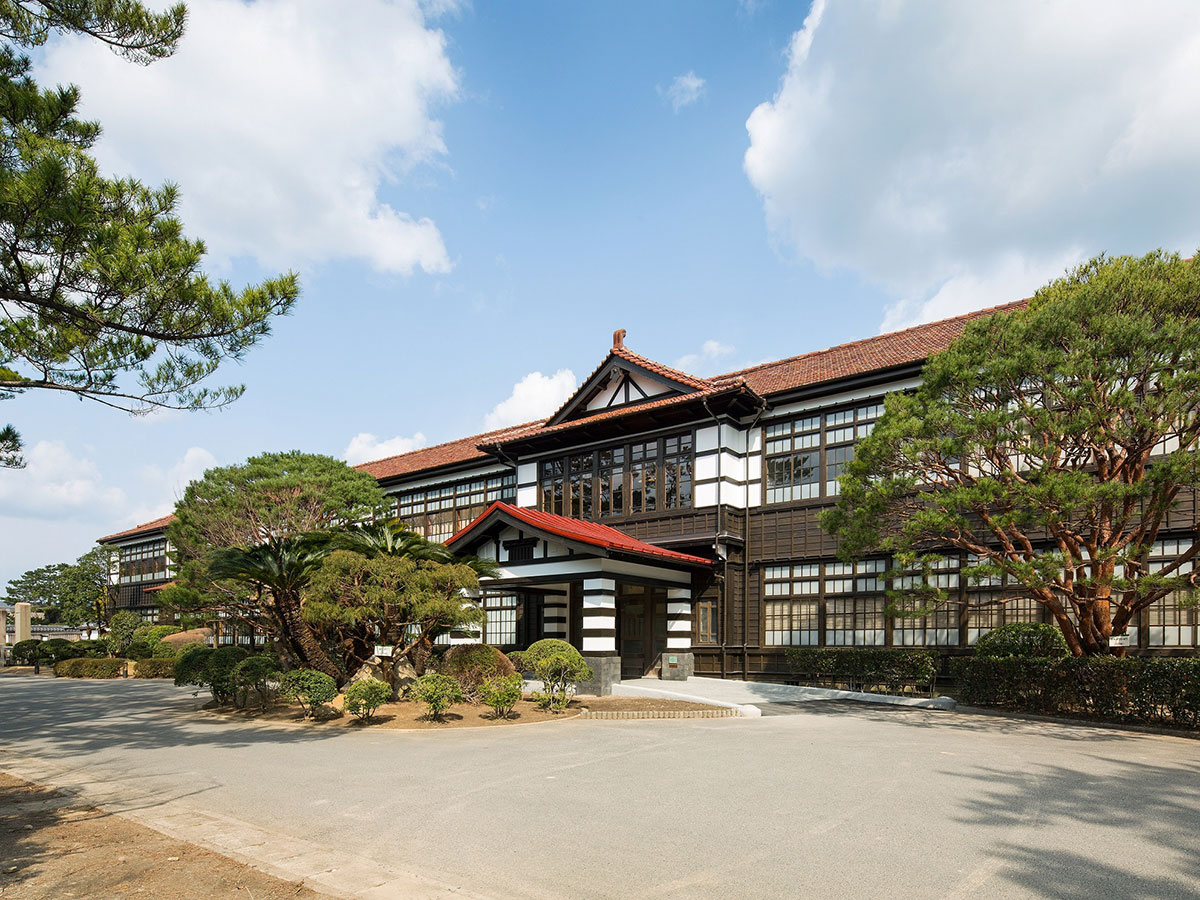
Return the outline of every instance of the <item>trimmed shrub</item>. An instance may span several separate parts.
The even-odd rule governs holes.
[[[513,651],[507,654],[507,657],[517,673],[532,673],[532,666],[526,657],[526,651]]]
[[[825,686],[843,686],[848,690],[900,693],[909,691],[932,692],[937,672],[937,656],[933,651],[913,649],[886,649],[857,647],[793,647],[784,651],[788,664],[800,681]]]
[[[296,669],[283,674],[280,680],[280,689],[285,696],[300,703],[305,713],[305,718],[313,718],[322,705],[333,700],[338,694],[336,682],[331,676],[313,669]]]
[[[1060,629],[1054,625],[1042,623],[1012,623],[989,631],[980,637],[975,648],[976,656],[991,657],[1015,657],[1053,658],[1069,656],[1069,649]]]
[[[54,673],[56,677],[82,677],[82,670],[86,657],[79,657],[61,661],[54,666]]]
[[[524,682],[520,674],[514,673],[506,675],[498,676],[484,681],[480,688],[481,700],[492,709],[497,718],[508,718],[516,704],[522,699]]]
[[[382,705],[392,698],[392,690],[390,685],[372,678],[366,678],[348,685],[344,693],[345,708],[348,712],[368,723],[372,721],[376,710]]]
[[[54,669],[56,676],[84,678],[109,679],[119,678],[125,676],[128,660],[121,658],[97,658],[77,657],[58,663]]]
[[[457,681],[451,677],[431,672],[415,680],[408,690],[410,697],[426,706],[426,717],[432,721],[441,721],[445,711],[455,703],[461,702],[463,698]]]
[[[272,654],[258,654],[249,656],[237,663],[233,671],[237,706],[245,707],[251,690],[257,695],[261,709],[265,711],[267,707],[276,697],[282,672],[279,660]]]
[[[172,625],[141,625],[133,631],[133,641],[139,641],[153,647],[166,636],[178,633],[181,629]]]
[[[591,680],[594,676],[592,670],[586,664],[578,652],[572,648],[572,653],[558,651],[538,656],[534,664],[535,675],[543,682],[544,690],[534,695],[540,706],[556,712],[560,711],[568,705],[575,692],[575,682]]]
[[[84,651],[84,654],[90,657],[101,657],[107,655],[107,646],[104,640],[85,639],[75,642],[74,646]]]
[[[14,663],[24,665],[33,665],[35,655],[41,660],[49,662],[49,657],[41,647],[44,642],[38,639],[30,639],[15,643],[12,648],[11,655]]]
[[[458,682],[463,696],[468,702],[477,703],[480,699],[480,688],[486,680],[501,676],[511,675],[516,671],[511,661],[497,648],[484,644],[460,644],[449,647],[443,655],[438,668],[439,673],[452,677]]]
[[[226,703],[233,699],[236,688],[232,671],[248,654],[244,648],[237,646],[224,646],[216,649],[202,647],[180,654],[175,661],[175,684],[203,686],[209,688],[216,703]]]
[[[959,682],[959,696],[964,703],[1008,708],[1021,711],[1059,715],[1083,715],[1107,720],[1189,728],[1200,728],[1200,658],[1161,658],[1071,657],[1050,659],[977,656],[952,660],[951,671]]]
[[[77,643],[61,638],[53,638],[43,642],[40,649],[43,659],[47,659],[53,664],[63,660],[83,657],[87,655],[86,649],[78,647]]]
[[[152,657],[153,653],[153,647],[151,643],[143,640],[132,640],[125,650],[126,657],[131,659],[138,660]]]
[[[566,641],[553,638],[547,638],[534,643],[527,650],[512,654],[508,657],[515,667],[518,659],[522,665],[516,670],[530,674],[536,673],[536,665],[538,660],[555,653],[561,653],[570,656],[578,656],[582,660],[578,650]]]
[[[176,655],[176,651],[173,645],[162,640],[158,640],[152,647],[151,657],[157,659],[173,659]]]
[[[134,678],[174,678],[175,663],[174,659],[150,658],[138,661],[135,667]]]

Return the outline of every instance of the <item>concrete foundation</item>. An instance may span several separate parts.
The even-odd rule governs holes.
[[[694,655],[689,651],[668,650],[663,652],[660,659],[660,679],[666,681],[685,681],[694,675]]]
[[[593,672],[594,677],[592,681],[577,683],[577,693],[601,696],[608,696],[612,694],[612,686],[621,681],[621,664],[620,657],[614,656],[590,656],[584,655],[584,659]]]

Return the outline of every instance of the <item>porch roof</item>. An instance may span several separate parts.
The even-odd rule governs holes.
[[[609,526],[516,506],[496,500],[479,517],[445,542],[451,549],[469,540],[471,536],[485,530],[498,518],[506,518],[534,530],[609,551],[707,568],[716,564],[712,560],[659,547],[639,540]]]

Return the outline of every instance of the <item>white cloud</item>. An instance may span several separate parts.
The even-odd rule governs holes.
[[[688,354],[681,357],[673,364],[674,368],[691,374],[702,375],[718,374],[734,351],[734,347],[711,339],[704,342],[699,353]]]
[[[517,382],[508,398],[499,403],[485,416],[485,424],[488,429],[496,429],[530,421],[548,416],[566,401],[577,387],[576,377],[571,370],[562,369],[549,376],[544,375],[539,371],[530,373]]]
[[[888,328],[1026,296],[1066,266],[1096,252],[1141,253],[1159,246],[1190,252],[1200,243],[1200,120],[1200,22],[1184,0],[1143,6],[1108,0],[1102,2],[1021,0],[1000,6],[948,2],[835,3],[816,0],[802,29],[793,36],[786,73],[774,98],[755,109],[747,121],[746,174],[763,199],[766,218],[779,246],[826,269],[854,270],[896,298],[884,322]]]
[[[673,111],[677,113],[682,109],[697,102],[704,93],[706,85],[705,79],[698,77],[692,70],[675,77],[670,85],[664,89],[660,85],[657,89],[659,94],[664,97],[671,104]]]
[[[77,455],[63,441],[43,440],[35,444],[25,452],[26,466],[22,469],[0,469],[0,504],[6,516],[39,520],[54,520],[81,516],[93,518],[98,510],[107,511],[114,507],[125,508],[126,496],[119,488],[106,485],[98,466],[90,459]]]
[[[205,471],[216,466],[218,462],[215,456],[203,447],[190,447],[180,460],[165,469],[156,465],[147,466],[142,473],[145,497],[150,498],[149,503],[139,509],[138,513],[143,521],[170,513],[190,482],[203,476]]]
[[[380,195],[418,165],[437,162],[446,152],[440,122],[432,117],[431,106],[457,97],[459,79],[447,56],[444,34],[427,26],[424,16],[456,11],[456,2],[435,2],[424,10],[417,0],[360,0],[349,5],[309,0],[195,0],[189,4],[189,25],[176,56],[144,68],[121,60],[94,39],[60,38],[48,46],[39,76],[42,81],[80,84],[83,114],[100,120],[105,130],[96,152],[105,170],[118,176],[130,173],[149,182],[176,181],[182,188],[181,212],[188,232],[203,237],[218,261],[247,255],[274,269],[339,258],[362,259],[378,270],[399,273],[448,271],[451,262],[435,222],[395,208]]]
[[[342,454],[349,465],[356,465],[397,455],[421,448],[426,444],[426,437],[420,431],[410,437],[398,436],[387,439],[381,439],[370,433],[362,432],[352,438]]]

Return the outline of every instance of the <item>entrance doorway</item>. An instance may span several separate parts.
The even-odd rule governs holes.
[[[637,678],[658,673],[661,663],[661,656],[667,646],[667,603],[666,590],[632,585],[622,585],[618,587],[617,604],[618,649],[621,660],[621,678]]]

